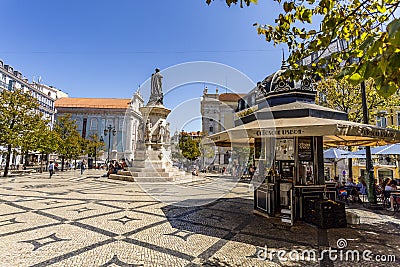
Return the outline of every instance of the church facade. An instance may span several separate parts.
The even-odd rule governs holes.
[[[100,160],[106,160],[108,157],[108,150],[110,151],[109,160],[118,160],[125,159],[132,161],[134,156],[134,152],[137,138],[137,131],[139,123],[142,118],[139,108],[143,106],[144,101],[140,93],[135,93],[131,99],[118,99],[114,98],[110,99],[102,98],[62,98],[56,101],[55,106],[57,110],[57,117],[66,114],[70,114],[72,119],[76,121],[78,130],[83,138],[88,138],[92,133],[103,138],[105,144],[104,151],[99,157]],[[104,130],[110,126],[116,131],[115,136],[111,134],[111,137],[104,135]]]

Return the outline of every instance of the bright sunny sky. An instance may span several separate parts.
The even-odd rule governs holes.
[[[128,0],[58,0],[6,0],[1,2],[2,18],[4,24],[0,46],[0,59],[17,69],[30,80],[41,78],[42,83],[54,86],[68,93],[71,97],[130,98],[140,85],[144,84],[157,67],[163,70],[175,65],[195,61],[208,61],[220,63],[234,68],[248,76],[253,82],[257,82],[278,69],[281,65],[282,49],[266,42],[263,36],[257,35],[256,28],[251,25],[255,22],[273,24],[273,20],[279,9],[278,4],[271,0],[260,0],[258,5],[241,9],[237,6],[227,7],[224,0],[217,0],[209,6],[202,0],[154,0],[150,1]],[[181,103],[201,96],[204,85],[200,83],[181,87],[181,92],[174,97],[174,103]],[[249,92],[248,83],[239,84],[233,77],[225,75],[221,80],[229,88],[233,87],[240,92]],[[164,74],[164,80],[166,84],[172,79]],[[165,103],[170,108],[176,107]]]

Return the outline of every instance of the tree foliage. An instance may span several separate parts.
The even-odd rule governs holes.
[[[192,139],[187,133],[181,133],[179,138],[179,142],[178,144],[182,154],[185,158],[190,160],[194,160],[198,159],[201,154],[199,147],[199,141],[197,140]]]
[[[3,90],[0,94],[0,145],[7,147],[6,158],[6,164],[3,176],[7,176],[10,164],[10,158],[12,150],[18,148],[27,143],[28,138],[34,135],[37,131],[36,125],[39,120],[40,122],[41,115],[37,109],[39,105],[37,99],[33,98],[29,93],[25,93],[21,90],[7,91],[9,90]],[[29,145],[32,145],[31,141]]]
[[[362,104],[362,99],[360,87],[359,85],[353,85],[345,80],[337,80],[332,77],[329,77],[317,83],[316,88],[319,93],[317,96],[316,102],[321,105],[324,106],[347,113],[350,121],[361,123],[363,122],[363,113],[361,108]],[[391,98],[387,98],[380,96],[374,86],[373,80],[370,79],[365,82],[366,86],[366,93],[368,106],[369,122],[371,124],[375,124],[375,120],[380,110],[388,110],[393,109],[400,105],[400,96],[396,93]]]
[[[326,0],[273,0],[282,4],[283,10],[275,20],[276,25],[263,25],[256,24],[259,34],[265,35],[266,40],[275,44],[286,44],[290,52],[288,60],[291,67],[285,74],[294,79],[301,79],[305,75],[316,74],[322,77],[326,77],[340,67],[344,67],[341,72],[336,78],[340,79],[344,78],[352,84],[357,84],[372,77],[379,94],[386,97],[392,95],[400,86],[400,19],[395,17],[395,11],[399,8],[400,0],[350,0],[346,1]],[[332,45],[335,40],[339,40],[343,47],[332,51]],[[313,56],[310,64],[301,64],[302,59]],[[239,1],[234,0],[226,0],[227,5],[235,4]],[[255,1],[243,0],[247,5]]]
[[[58,116],[56,122],[54,126],[54,130],[59,137],[59,142],[57,150],[57,153],[61,156],[62,160],[62,171],[64,167],[64,159],[77,159],[79,155],[83,154],[84,145],[84,141],[78,132],[76,123],[72,120],[70,115],[66,114],[67,115]]]
[[[100,141],[100,137],[95,133],[89,135],[87,140],[86,141],[86,145],[88,154],[92,155],[90,156],[98,155],[99,150],[103,148],[105,144],[104,141]]]

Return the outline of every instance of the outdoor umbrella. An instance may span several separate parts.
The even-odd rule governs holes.
[[[329,148],[331,149],[324,150],[324,152],[323,154],[325,159],[338,159],[347,158],[342,154],[346,154],[350,151],[346,151],[341,149],[333,148]]]
[[[358,150],[360,151],[351,152],[347,151],[347,153],[343,155],[344,158],[348,158],[349,160],[349,158],[364,159],[366,158],[365,151],[366,150]]]
[[[387,144],[389,145],[380,146],[372,148],[371,149],[371,154],[376,155],[400,155],[400,144]],[[351,152],[345,155],[347,158],[365,158],[365,149],[354,152]]]
[[[349,152],[348,151],[340,149],[335,148],[331,148],[331,149],[324,150],[323,156],[324,154],[324,159],[329,159],[333,160],[334,177],[335,176],[336,178],[337,172],[337,162],[347,157],[344,155]]]
[[[370,152],[373,154],[380,155],[400,155],[400,144],[389,144],[391,145],[380,146],[373,149],[371,150],[374,150]]]

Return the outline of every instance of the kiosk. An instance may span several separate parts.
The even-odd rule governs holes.
[[[233,147],[246,144],[254,148],[254,159],[257,170],[252,180],[254,187],[254,208],[257,213],[269,216],[281,217],[282,222],[292,224],[296,220],[302,220],[305,216],[305,204],[307,199],[336,199],[335,183],[324,181],[323,146],[364,145],[380,145],[400,142],[400,132],[392,129],[382,128],[347,121],[347,113],[320,106],[315,104],[316,93],[310,80],[306,79],[300,82],[289,82],[280,78],[281,70],[268,77],[247,95],[240,100],[236,114],[235,127],[208,137],[218,146],[228,146]]]

